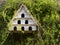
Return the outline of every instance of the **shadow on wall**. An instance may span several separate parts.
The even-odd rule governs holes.
[[[9,35],[7,39],[3,45],[9,45],[7,44],[12,45],[16,45],[16,42],[19,42],[20,45],[22,41],[23,43],[23,45],[25,44],[27,40],[25,39],[30,38],[34,38],[34,34],[30,33],[26,34],[28,33],[25,34],[19,33],[13,33]]]

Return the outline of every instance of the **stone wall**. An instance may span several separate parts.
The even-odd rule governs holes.
[[[7,1],[5,0],[0,0],[0,7]]]

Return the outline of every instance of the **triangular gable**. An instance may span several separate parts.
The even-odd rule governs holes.
[[[18,13],[19,12],[23,9],[26,11],[27,11],[27,12],[31,17],[34,21],[37,26],[38,26],[38,22],[37,22],[36,18],[33,17],[27,8],[23,3],[17,11],[16,14],[15,14],[10,22],[12,22],[14,18]],[[9,22],[8,27],[10,24]]]

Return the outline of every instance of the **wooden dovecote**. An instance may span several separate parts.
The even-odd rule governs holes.
[[[36,21],[35,20],[35,19],[30,13],[27,8],[24,4],[22,4],[16,13],[13,17],[9,24],[8,25],[9,31],[16,32],[24,32],[25,34],[25,32],[29,33],[30,32],[34,32],[38,31],[38,26]]]

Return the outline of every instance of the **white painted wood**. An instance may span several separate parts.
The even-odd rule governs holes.
[[[21,19],[21,24],[25,24],[25,20]]]
[[[32,26],[32,31],[36,31],[37,29],[37,27],[36,26]]]
[[[15,17],[16,18],[22,18],[21,15],[22,14],[26,15],[25,16],[24,18],[31,18],[27,12],[24,10],[20,10],[22,11],[18,13]]]
[[[25,30],[26,31],[30,31],[28,30],[29,26],[24,26]]]
[[[28,24],[35,24],[33,20],[29,19],[30,20],[27,19],[28,20]],[[26,19],[21,19],[20,18],[21,24],[25,24]],[[15,20],[11,23],[14,24],[18,24],[18,20]]]
[[[36,26],[30,26],[32,27],[32,31],[36,31],[37,30]],[[25,31],[29,31],[29,26],[23,26],[25,29]]]
[[[20,24],[18,24],[18,20],[20,20],[21,21],[21,24],[25,24],[25,21],[28,20],[28,24],[30,25],[31,23],[33,26],[28,26],[26,25],[26,26],[23,25],[24,28],[24,31],[29,31],[29,27],[32,27],[32,31],[36,31],[37,30],[37,27],[35,26],[36,24],[35,23],[31,16],[29,15],[29,13],[27,13],[27,10],[25,10],[25,8],[22,8],[19,12],[18,11],[14,18],[15,18],[15,20],[13,20],[11,24],[16,24],[17,30],[23,30],[21,28],[20,29],[18,25],[20,25]],[[9,30],[11,30],[14,31],[14,25],[11,26],[11,27],[9,27]],[[24,18],[21,17],[21,14],[24,14]],[[35,25],[34,24],[35,24]],[[22,27],[22,26],[21,26]]]
[[[28,20],[28,24],[35,24],[33,20],[29,19],[31,20]]]
[[[17,24],[17,20],[15,20],[11,23],[13,24]]]

